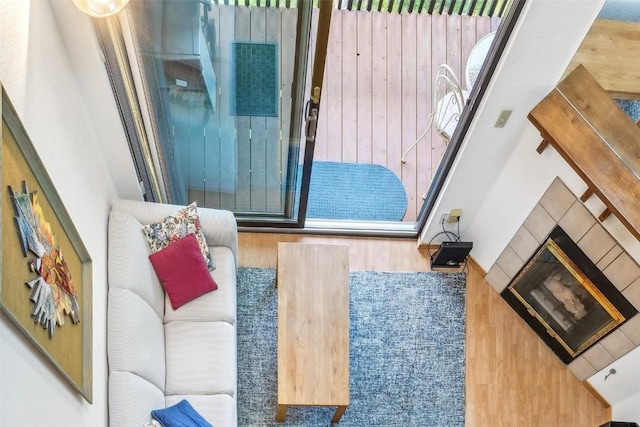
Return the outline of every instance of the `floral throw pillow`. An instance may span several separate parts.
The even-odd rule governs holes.
[[[207,243],[201,229],[199,217],[197,213],[197,207],[195,201],[173,215],[167,217],[157,223],[147,224],[142,227],[144,233],[146,237],[152,253],[156,253],[176,241],[191,233],[195,234],[201,252],[209,270],[213,271],[215,268],[213,260],[209,251]]]

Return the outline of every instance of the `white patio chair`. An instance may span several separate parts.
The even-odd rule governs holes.
[[[445,139],[447,145],[457,125],[465,103],[468,97],[468,92],[463,90],[456,75],[449,65],[443,64],[438,67],[433,83],[432,98],[432,106],[426,129],[405,152],[401,159],[402,163],[406,163],[407,156],[411,150],[415,148],[421,139],[428,133],[432,126]]]

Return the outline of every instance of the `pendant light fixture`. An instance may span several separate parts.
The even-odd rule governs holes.
[[[129,0],[73,0],[74,4],[83,12],[88,15],[95,18],[101,18],[111,16],[116,14],[123,10],[129,2]]]

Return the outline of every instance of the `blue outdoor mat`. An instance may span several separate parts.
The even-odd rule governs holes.
[[[278,70],[277,66],[278,62],[277,45],[273,43],[245,42],[232,42],[232,85],[231,108],[232,114],[240,116],[254,116],[277,117],[279,104]]]
[[[407,197],[403,185],[394,172],[380,165],[370,164],[330,162],[321,161],[313,162],[307,212],[307,218],[349,220],[376,221],[401,221],[405,213],[407,205]],[[298,170],[298,191],[300,190],[302,171],[301,165]]]

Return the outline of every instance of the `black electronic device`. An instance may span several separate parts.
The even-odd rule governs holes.
[[[438,250],[431,256],[431,264],[432,268],[453,268],[460,267],[463,262],[465,262],[473,246],[473,242],[461,242],[457,241],[451,242],[444,240]]]
[[[615,421],[611,421],[601,425],[600,427],[638,427],[638,424],[634,422],[625,422]]]

